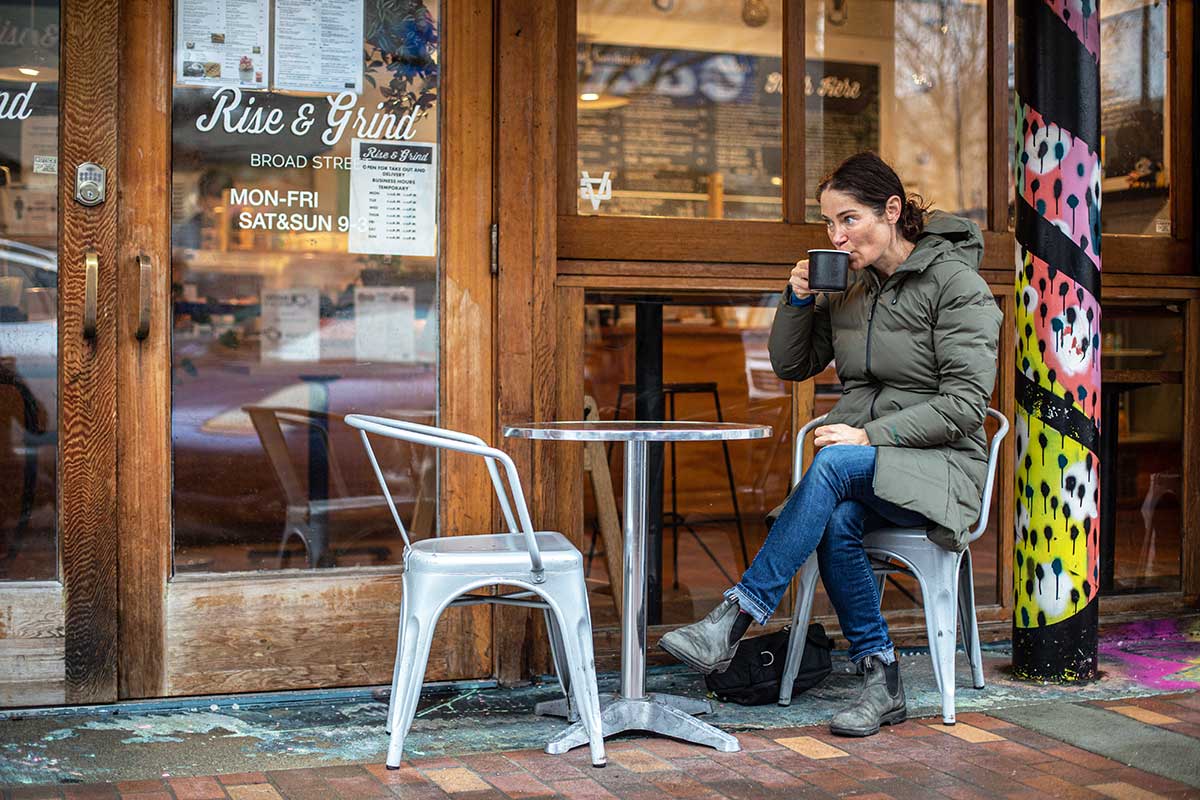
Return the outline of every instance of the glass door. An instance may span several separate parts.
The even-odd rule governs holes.
[[[348,413],[368,413],[432,424],[442,418],[442,247],[454,226],[475,221],[441,213],[444,174],[441,46],[445,10],[439,0],[232,0],[222,3],[178,2],[135,35],[158,55],[140,71],[136,59],[123,68],[128,191],[122,214],[134,245],[122,263],[133,271],[120,313],[131,325],[122,337],[121,428],[137,455],[121,462],[123,563],[123,693],[132,697],[378,684],[389,681],[394,654],[403,543],[358,437],[342,420]],[[400,516],[416,539],[438,535],[439,463],[426,451],[376,444]],[[487,611],[451,616],[430,663],[430,677],[482,677],[491,671],[488,654]],[[142,306],[134,275],[144,267],[150,284],[146,327],[135,327]],[[490,42],[490,25],[471,33]]]
[[[0,707],[113,700],[117,694],[116,446],[114,381],[116,356],[114,330],[117,207],[111,185],[117,163],[117,2],[24,1],[0,3],[0,415],[0,677]]]

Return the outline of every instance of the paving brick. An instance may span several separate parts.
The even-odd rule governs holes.
[[[63,797],[69,800],[92,800],[102,798],[117,798],[118,794],[114,786],[106,784],[87,784],[67,787],[63,788]]]
[[[823,791],[836,796],[848,794],[856,794],[865,791],[864,784],[838,770],[830,768],[820,770],[802,775],[803,779]]]
[[[895,776],[916,784],[930,788],[940,789],[941,787],[964,783],[964,782],[936,768],[920,763],[897,764],[889,767]]]
[[[1003,741],[1004,737],[994,732],[975,727],[969,724],[960,722],[954,725],[944,725],[939,723],[931,724],[930,728],[950,735],[967,742],[974,744]]]
[[[1011,729],[1017,727],[1014,723],[984,714],[978,712],[956,713],[956,718],[959,723],[965,723],[984,730],[995,731],[1001,731]]]
[[[150,792],[120,793],[121,800],[173,800],[173,795],[165,789],[160,791]]]
[[[62,792],[55,786],[0,786],[0,791],[8,791],[8,797],[18,800],[60,800],[63,796]]]
[[[1130,767],[1121,767],[1106,773],[1106,777],[1114,781],[1122,781],[1157,793],[1164,794],[1190,788],[1193,793],[1198,792],[1195,788],[1167,778]]]
[[[331,794],[330,786],[312,770],[268,771],[268,777],[281,794],[289,800],[327,800]]]
[[[282,797],[274,787],[265,783],[249,783],[247,784],[237,784],[227,787],[227,791],[231,800],[281,800]]]
[[[391,792],[371,775],[364,771],[362,775],[346,777],[334,777],[326,778],[326,782],[334,792],[334,796],[348,800],[358,800],[362,798],[374,798],[391,796]]]
[[[528,773],[522,772],[514,774],[491,774],[487,779],[492,785],[509,797],[514,798],[529,798],[555,796],[557,792]]]
[[[1118,762],[1113,761],[1104,757],[1070,745],[1060,744],[1058,746],[1048,749],[1046,752],[1058,758],[1075,764],[1082,767],[1098,770],[1106,770],[1121,766]]]
[[[222,800],[228,796],[218,781],[212,777],[195,777],[193,778],[171,778],[167,780],[173,793],[178,800]]]
[[[632,772],[640,773],[655,772],[667,770],[673,770],[677,768],[670,762],[641,748],[612,751],[608,753],[608,762],[616,764]]]
[[[487,790],[490,786],[469,770],[462,766],[440,769],[426,770],[425,775],[434,783],[446,793],[451,794]]]
[[[865,758],[855,756],[830,762],[830,766],[859,781],[865,781],[887,780],[896,777],[895,773],[883,769]]]
[[[1100,794],[1087,788],[1048,774],[1041,773],[1024,775],[1016,777],[1018,781],[1058,800],[1086,800],[1101,797]]]
[[[1107,770],[1100,770],[1089,767],[1082,766],[1066,760],[1055,760],[1051,761],[1038,763],[1034,765],[1038,770],[1055,776],[1077,785],[1087,785],[1093,783],[1104,783],[1107,775],[1120,766],[1115,762],[1111,762],[1113,766]]]
[[[581,769],[563,760],[552,757],[540,752],[520,751],[507,754],[508,758],[544,782],[561,781],[588,778],[587,774]],[[591,771],[591,767],[586,767],[587,771]],[[611,749],[606,746],[606,752]]]
[[[137,793],[145,793],[159,791],[166,791],[167,785],[162,779],[154,779],[152,780],[122,781],[116,783],[116,788],[119,793],[123,795]]]
[[[799,736],[776,739],[776,743],[812,759],[826,759],[844,757],[849,755],[846,751],[821,741],[813,736]]]
[[[766,735],[762,734],[747,732],[733,734],[738,740],[743,752],[754,753],[771,750],[775,750],[784,749],[775,741]]]
[[[1054,756],[1043,751],[1018,742],[1006,740],[1001,742],[989,742],[981,744],[981,748],[990,754],[1006,757],[1020,763],[1036,763],[1057,760]]]
[[[1146,724],[1158,726],[1180,722],[1179,719],[1136,705],[1124,705],[1110,706],[1108,710],[1121,714],[1130,718]]]
[[[1090,785],[1088,788],[1114,800],[1157,800],[1163,796],[1121,781]]]
[[[482,776],[513,774],[524,772],[523,768],[501,754],[483,753],[460,756],[460,760],[463,766]]]
[[[367,772],[383,784],[391,786],[414,786],[428,783],[423,774],[409,763],[403,761],[398,769],[390,770],[383,764],[373,764],[366,767]]]
[[[601,785],[591,778],[579,778],[581,779],[552,782],[550,786],[567,800],[616,800],[615,796]]]
[[[226,774],[216,776],[217,780],[224,786],[243,784],[267,783],[268,779],[264,773],[260,772],[245,772]]]

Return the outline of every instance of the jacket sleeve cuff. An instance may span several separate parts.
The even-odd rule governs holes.
[[[883,419],[878,419],[867,422],[863,427],[871,446],[887,446],[895,444],[889,437],[886,424]]]
[[[785,290],[785,303],[794,307],[802,307],[810,305],[815,301],[814,295],[810,295],[804,298],[796,298],[793,293],[789,284]]]

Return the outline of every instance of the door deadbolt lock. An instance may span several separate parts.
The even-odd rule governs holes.
[[[81,163],[76,169],[75,180],[75,200],[82,205],[89,207],[94,207],[104,202],[106,198],[106,169],[99,165],[91,162]]]

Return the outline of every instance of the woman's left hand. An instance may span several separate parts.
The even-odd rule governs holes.
[[[866,430],[843,424],[833,424],[818,427],[815,431],[815,443],[817,447],[822,447],[834,445],[870,445]]]

